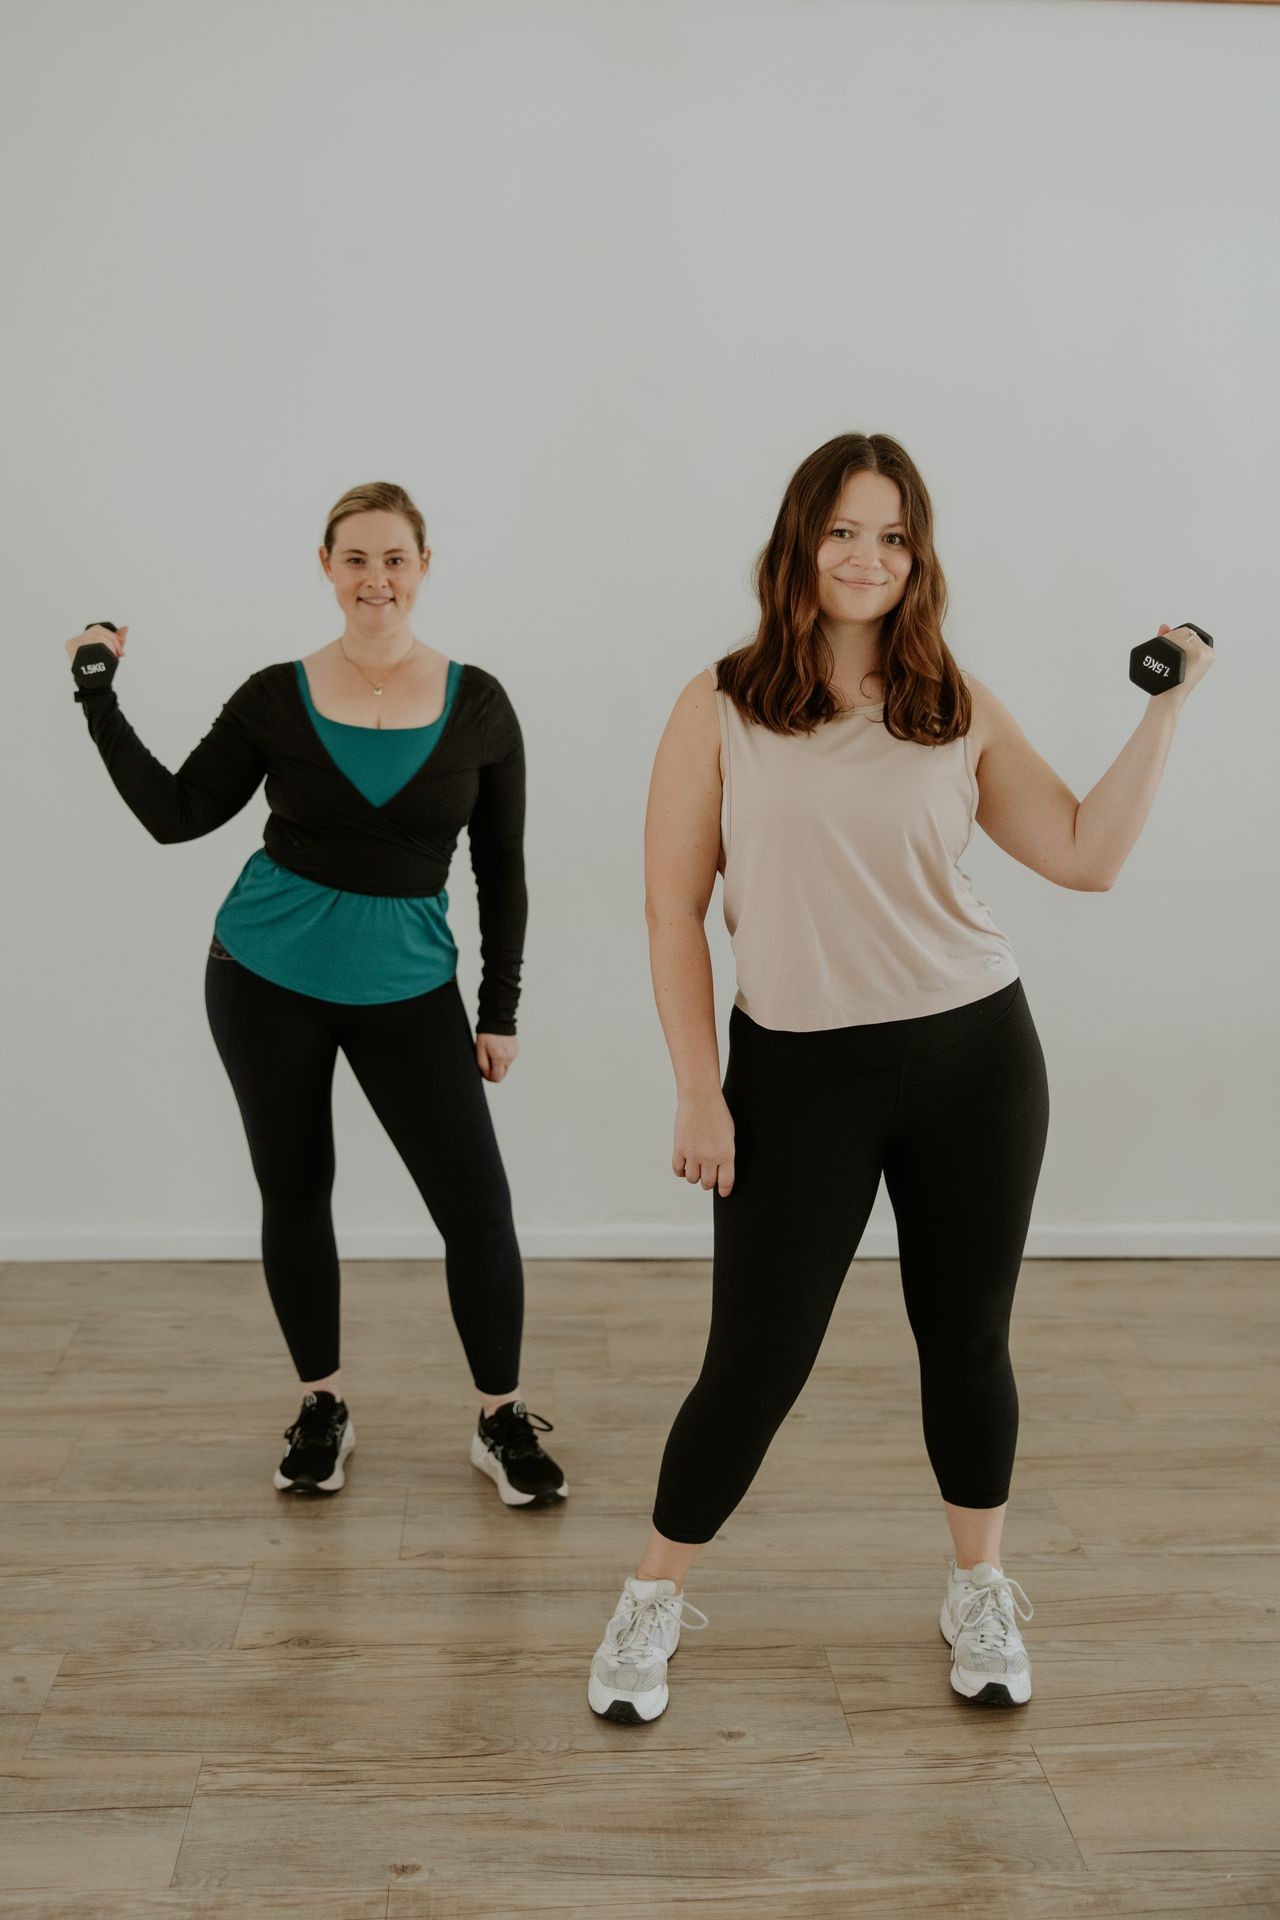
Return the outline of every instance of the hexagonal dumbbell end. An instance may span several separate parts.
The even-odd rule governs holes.
[[[71,669],[77,688],[75,698],[77,702],[109,690],[118,664],[118,658],[114,651],[104,643],[96,642],[79,645],[72,656]],[[86,627],[86,633],[96,625],[117,633],[116,625],[109,621],[98,621]]]
[[[1129,678],[1149,694],[1159,694],[1181,684],[1185,676],[1186,654],[1182,646],[1167,636],[1161,636],[1136,647],[1130,653]],[[1214,643],[1211,635],[1193,623],[1185,621],[1180,624],[1189,628],[1211,647]]]

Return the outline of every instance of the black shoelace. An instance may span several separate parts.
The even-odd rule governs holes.
[[[342,1421],[336,1406],[330,1411],[323,1410],[313,1401],[309,1406],[305,1399],[298,1418],[283,1434],[293,1449],[302,1450],[336,1444]]]
[[[537,1431],[546,1432],[554,1430],[554,1425],[536,1413],[531,1414],[523,1401],[503,1404],[485,1423],[487,1438],[492,1441],[494,1451],[502,1458],[514,1459],[543,1456],[543,1450],[531,1423],[538,1422]]]

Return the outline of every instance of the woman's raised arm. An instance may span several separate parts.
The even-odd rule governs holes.
[[[224,824],[248,802],[267,773],[266,755],[237,709],[244,687],[227,702],[209,730],[176,772],[171,772],[149,752],[123,714],[112,683],[128,630],[93,626],[66,645],[73,662],[80,647],[105,645],[117,658],[105,664],[105,684],[99,690],[93,682],[79,680],[75,698],[81,704],[90,733],[113,782],[127,805],[157,841],[168,844],[198,838]]]

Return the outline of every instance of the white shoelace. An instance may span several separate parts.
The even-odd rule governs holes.
[[[978,1647],[984,1651],[1000,1653],[1005,1652],[1009,1630],[1016,1627],[1014,1613],[1026,1620],[1032,1619],[1034,1610],[1025,1591],[1017,1581],[1002,1574],[991,1584],[977,1588],[961,1602],[957,1610],[960,1631],[976,1633]],[[1014,1587],[1027,1604],[1027,1611],[1023,1613],[1013,1592]],[[1002,1595],[1007,1589],[1013,1613],[1005,1611]]]
[[[682,1595],[656,1596],[644,1602],[637,1602],[628,1589],[623,1600],[630,1608],[630,1615],[616,1628],[611,1625],[609,1636],[611,1648],[617,1655],[621,1664],[635,1664],[651,1651],[649,1641],[656,1628],[659,1617],[665,1612],[675,1617],[683,1630],[700,1631],[709,1625],[708,1617]],[[685,1609],[701,1615],[701,1624],[697,1625],[685,1617]]]

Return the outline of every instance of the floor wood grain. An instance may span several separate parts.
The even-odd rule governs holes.
[[[1280,1264],[1211,1261],[1028,1261],[1019,1284],[1012,1338],[1021,1432],[1002,1559],[1030,1596],[1034,1699],[1015,1713],[983,1712],[956,1698],[937,1617],[951,1546],[920,1431],[918,1373],[894,1262],[854,1264],[813,1376],[754,1483],[688,1582],[712,1628],[684,1639],[666,1716],[631,1730],[596,1721],[584,1701],[588,1657],[645,1536],[664,1439],[701,1360],[710,1306],[707,1262],[530,1262],[523,1388],[572,1484],[563,1508],[511,1513],[466,1459],[474,1405],[438,1262],[351,1262],[345,1272],[345,1372],[359,1442],[342,1495],[319,1504],[281,1498],[270,1480],[299,1397],[254,1263],[60,1263],[0,1271],[0,1920],[496,1920],[501,1916],[818,1920],[1076,1920],[1280,1915],[1280,1442],[1275,1420]]]

